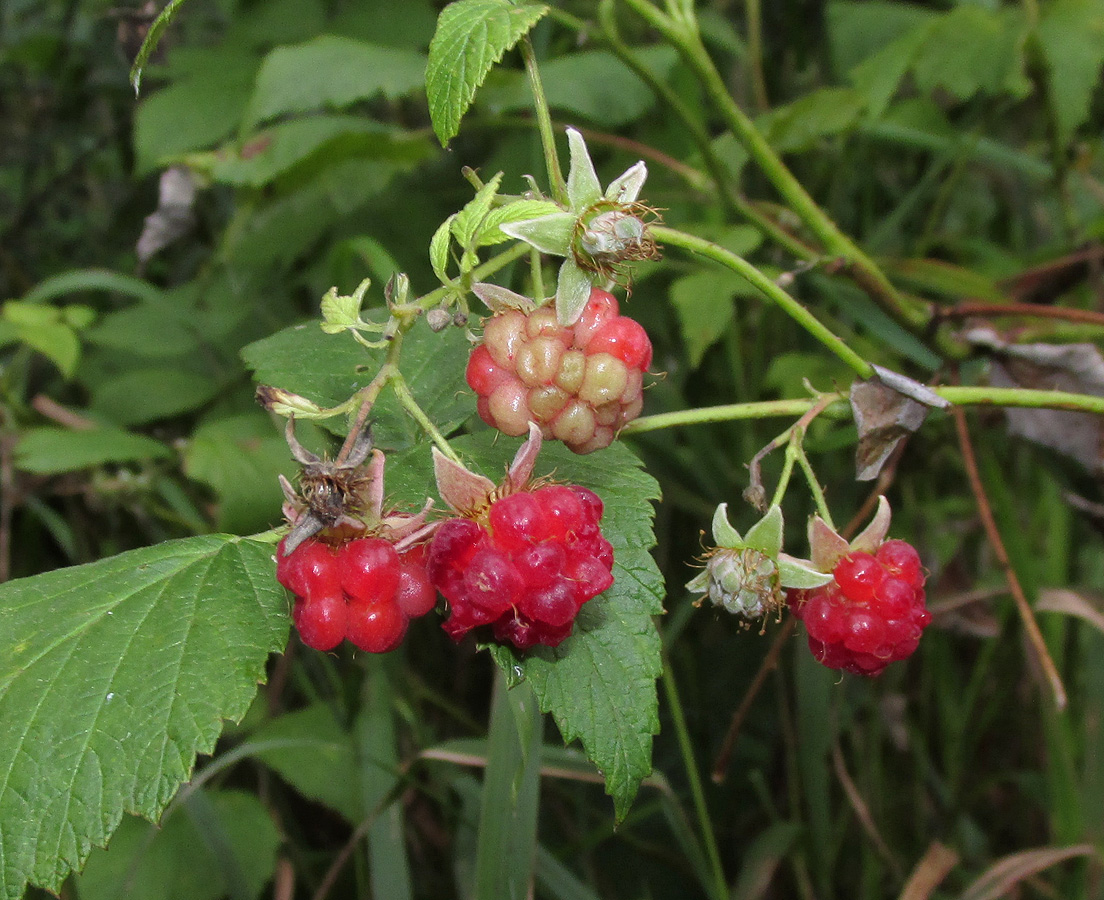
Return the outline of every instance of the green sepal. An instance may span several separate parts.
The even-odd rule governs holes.
[[[744,540],[738,531],[730,524],[727,514],[727,503],[721,503],[716,510],[712,522],[712,532],[715,544],[720,547],[731,548],[736,548],[743,545]]]
[[[773,559],[777,557],[781,551],[783,540],[783,517],[779,505],[772,505],[763,518],[750,528],[744,540],[744,545],[749,548],[754,549]]]
[[[577,321],[589,299],[593,284],[590,274],[579,268],[570,256],[564,262],[560,269],[557,283],[556,302],[557,318],[561,325],[570,326]]]
[[[784,588],[809,589],[818,587],[830,582],[834,577],[830,574],[819,571],[806,561],[797,559],[786,554],[779,554],[776,561],[778,569],[780,587]]]
[[[577,217],[570,213],[559,211],[544,216],[502,224],[499,229],[510,236],[526,242],[542,253],[563,256],[568,255]]]

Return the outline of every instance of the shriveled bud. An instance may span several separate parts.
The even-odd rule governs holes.
[[[450,326],[453,321],[453,317],[446,309],[438,307],[430,310],[426,313],[426,321],[433,332],[441,332]]]
[[[304,397],[286,390],[267,385],[258,385],[255,395],[257,402],[267,410],[283,417],[294,417],[302,419],[322,418],[328,415],[321,407]]]

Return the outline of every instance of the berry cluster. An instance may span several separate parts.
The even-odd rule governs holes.
[[[410,619],[424,615],[435,607],[436,593],[427,576],[425,545],[415,547],[400,555],[392,543],[381,538],[362,538],[349,541],[336,548],[316,539],[306,540],[285,557],[283,541],[279,546],[277,556],[277,580],[296,596],[293,620],[305,645],[320,650],[331,650],[347,638],[357,647],[368,652],[381,653],[395,649],[403,641]]]
[[[914,548],[903,540],[890,540],[882,543],[874,554],[855,550],[842,557],[833,568],[833,580],[822,587],[789,592],[789,601],[794,614],[805,623],[810,649],[817,660],[828,667],[868,676],[878,675],[889,663],[904,659],[913,653],[931,617],[925,606],[924,575],[919,557]]]
[[[473,628],[491,624],[494,638],[523,650],[538,644],[557,646],[571,633],[576,615],[584,603],[611,587],[613,551],[599,529],[604,505],[596,493],[579,486],[546,485],[529,491],[518,491],[492,501],[479,520],[460,517],[446,521],[437,529],[428,554],[428,571],[433,584],[450,603],[450,615],[443,627],[456,642]]]
[[[560,326],[552,306],[543,306],[527,314],[515,309],[496,314],[486,322],[482,344],[474,349],[467,366],[466,381],[478,396],[478,413],[485,422],[510,436],[526,434],[530,420],[539,424],[545,437],[559,439],[576,453],[586,453],[608,446],[621,426],[638,416],[642,407],[642,380],[652,358],[652,346],[644,329],[636,321],[620,315],[617,300],[607,292],[594,288],[582,315],[572,327]]]

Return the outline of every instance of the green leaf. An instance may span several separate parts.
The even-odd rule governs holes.
[[[234,533],[249,533],[263,530],[280,521],[280,499],[276,486],[279,473],[289,478],[297,471],[283,436],[275,432],[269,419],[259,411],[203,424],[194,431],[184,451],[184,471],[189,477],[210,485],[217,494],[217,529]]]
[[[442,283],[447,283],[449,279],[447,273],[452,231],[452,224],[456,217],[455,213],[446,219],[436,230],[430,242],[429,253],[431,266],[435,274]]]
[[[514,44],[546,14],[548,7],[542,4],[523,3],[516,5],[508,0],[457,0],[442,11],[430,46],[426,77],[426,91],[434,130],[443,147],[458,133],[461,120],[490,70]]]
[[[451,225],[452,233],[460,247],[466,250],[474,248],[476,236],[482,228],[485,219],[489,213],[503,175],[500,171],[479,190],[474,198],[466,204],[454,218]]]
[[[562,211],[557,207],[555,211],[539,217],[506,223],[502,230],[508,237],[516,238],[526,242],[542,253],[566,256],[571,252],[571,241],[578,218],[572,213]]]
[[[733,300],[738,296],[759,296],[758,292],[745,280],[730,272],[717,270],[702,270],[675,280],[670,287],[671,299],[678,315],[681,333],[687,349],[691,367],[696,368],[701,362],[705,354],[726,332],[734,318]]]
[[[281,745],[256,751],[255,756],[275,771],[305,797],[319,802],[336,811],[353,823],[359,822],[365,814],[361,797],[352,787],[358,783],[356,752],[351,734],[340,725],[330,707],[322,703],[317,703],[304,709],[285,714],[266,723],[251,736],[251,743],[263,747],[270,744]]]
[[[162,443],[151,438],[108,426],[100,426],[93,429],[76,431],[58,427],[42,427],[23,431],[16,447],[16,466],[20,470],[37,474],[55,474],[78,470],[107,463],[120,463],[141,460],[165,458],[172,455],[172,451]]]
[[[248,346],[241,352],[247,366],[254,370],[255,380],[298,393],[325,407],[336,406],[366,385],[384,363],[386,350],[367,350],[347,335],[325,335],[315,321],[305,325],[294,326]],[[447,433],[471,415],[471,395],[466,393],[463,378],[470,347],[461,329],[448,329],[436,335],[421,321],[404,338],[400,367],[416,399],[431,420]],[[405,447],[421,438],[421,431],[399,405],[390,389],[385,389],[372,410],[373,432],[377,445],[391,450]],[[387,312],[376,310],[364,315],[365,320],[386,322]],[[327,422],[328,427],[341,431],[345,421],[338,419]]]
[[[659,728],[655,682],[661,670],[660,641],[651,617],[662,612],[663,581],[649,551],[654,544],[652,500],[659,498],[658,484],[640,468],[640,460],[622,444],[581,457],[556,444],[546,443],[538,461],[537,475],[554,472],[557,480],[584,485],[597,492],[606,504],[601,530],[614,547],[614,586],[582,607],[572,636],[557,648],[537,648],[523,656],[498,645],[491,650],[509,678],[525,677],[533,686],[542,710],[552,714],[565,741],[579,738],[588,757],[605,776],[606,790],[613,798],[618,821],[626,815],[642,779],[650,773],[652,737]],[[484,434],[456,442],[468,461],[477,463],[485,473],[499,474],[516,448],[515,443]]]
[[[206,66],[155,92],[141,103],[135,116],[134,133],[137,174],[147,174],[188,152],[209,147],[235,134],[251,94],[258,64],[256,57],[236,51],[208,55]]]
[[[68,294],[90,291],[117,293],[143,300],[155,301],[163,296],[163,292],[155,286],[141,279],[104,269],[82,269],[63,273],[43,280],[21,298],[24,303],[43,303]]]
[[[207,375],[182,369],[163,367],[152,367],[129,370],[99,385],[94,389],[90,406],[94,410],[116,423],[124,425],[140,425],[167,418],[198,409],[216,396],[220,389],[219,383]]]
[[[133,817],[124,818],[106,850],[94,850],[76,882],[80,900],[118,900],[122,897],[139,897],[143,900],[215,900],[225,896],[247,900],[258,897],[273,873],[280,837],[268,812],[257,796],[239,791],[198,791],[164,817],[159,827]]]
[[[485,218],[476,240],[477,246],[486,246],[500,243],[511,239],[512,235],[503,230],[502,226],[527,220],[561,214],[562,211],[558,205],[550,201],[540,200],[519,200],[493,209]],[[573,226],[576,217],[568,215]]]
[[[324,35],[297,46],[279,47],[269,53],[262,64],[246,117],[248,126],[282,115],[326,108],[342,108],[379,94],[392,101],[423,87],[426,60],[423,55],[414,51],[378,45],[346,37]]]
[[[18,900],[29,882],[57,893],[69,871],[80,867],[94,845],[103,845],[127,810],[155,820],[192,771],[197,753],[211,753],[225,718],[238,720],[250,706],[269,654],[285,646],[289,620],[285,593],[275,582],[271,545],[220,535],[172,541],[93,563],[0,584],[0,856],[0,898]]]
[[[1059,0],[1044,7],[1044,15],[1037,29],[1038,40],[1048,68],[1047,89],[1061,145],[1067,144],[1075,131],[1088,118],[1091,102],[1100,84],[1100,71],[1104,61],[1104,8],[1094,0]]]
[[[418,162],[431,150],[428,139],[394,127],[353,116],[333,115],[317,115],[279,123],[254,134],[237,150],[222,148],[208,157],[191,161],[194,167],[201,167],[215,181],[240,186],[261,187],[286,174],[301,164],[315,164],[324,155],[325,163],[341,156],[357,156],[402,162]]]
[[[815,149],[821,140],[842,134],[854,126],[865,106],[865,99],[859,92],[849,88],[822,88],[806,94],[796,101],[760,117],[756,123],[773,146],[782,153],[801,152]]]
[[[148,30],[130,71],[130,81],[137,97],[139,91],[143,70],[150,57],[156,49],[166,29],[182,6],[185,0],[171,0],[152,23]]]
[[[655,105],[655,96],[647,84],[625,64],[607,51],[583,51],[540,62],[541,80],[549,106],[609,127],[616,127],[640,118]],[[498,113],[529,109],[533,103],[525,74],[511,71],[501,82],[487,85],[481,93],[479,103]],[[677,53],[671,46],[643,47],[636,50],[661,82],[665,82],[677,61]]]
[[[80,342],[74,330],[69,326],[56,321],[25,322],[11,321],[8,311],[16,301],[12,301],[4,306],[4,314],[0,319],[0,345],[16,342],[25,344],[50,359],[66,377],[72,376],[80,356]],[[47,310],[56,318],[57,310],[51,307],[37,307]]]
[[[1024,65],[1022,44],[1026,25],[1019,11],[1009,11],[1005,14],[987,11],[975,6],[960,6],[937,20],[930,28],[927,39],[912,68],[917,87],[923,92],[930,93],[941,88],[963,102],[981,91],[991,94],[1009,93],[1016,97],[1025,96],[1031,89],[1023,70]]]

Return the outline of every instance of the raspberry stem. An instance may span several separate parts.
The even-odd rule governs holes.
[[[527,34],[518,45],[525,64],[527,76],[533,96],[536,118],[553,198],[558,203],[565,207],[569,204],[566,184],[560,164],[556,148],[550,111],[544,91],[531,39]]]

